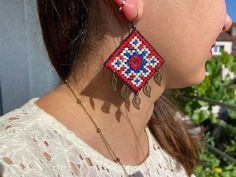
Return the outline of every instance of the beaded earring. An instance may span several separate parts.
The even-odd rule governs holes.
[[[134,96],[132,100],[132,104],[136,109],[140,109],[140,105],[141,101],[139,93],[142,88],[144,94],[149,97],[151,92],[151,87],[147,82],[153,77],[156,84],[161,85],[162,76],[158,69],[164,64],[164,60],[158,53],[136,28],[133,20],[132,25],[132,30],[129,34],[117,48],[103,64],[107,68],[113,73],[111,81],[112,86],[114,91],[117,91],[116,84],[117,86],[117,77],[123,81],[123,85],[120,91],[121,96],[123,97],[126,102],[130,91],[134,92]],[[122,9],[125,3],[123,0],[119,10],[123,10]]]

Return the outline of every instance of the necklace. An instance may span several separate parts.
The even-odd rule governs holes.
[[[72,93],[75,98],[78,105],[81,105],[82,108],[88,116],[95,128],[97,133],[98,133],[105,145],[105,146],[112,157],[112,158],[114,162],[119,164],[127,177],[131,177],[131,174],[130,176],[122,163],[121,163],[120,159],[115,153],[107,141],[104,135],[103,134],[101,129],[96,123],[92,117],[86,109],[82,102],[77,96],[70,85],[69,84],[67,78],[64,82],[69,89]],[[136,134],[134,130],[134,128],[131,123],[129,119],[128,121],[131,127],[134,132],[134,133],[136,137]],[[170,167],[169,164],[173,164],[170,162],[168,162],[168,168],[173,172],[173,167]],[[132,175],[143,176],[140,172],[136,172],[136,173]],[[162,155],[165,159],[167,161],[168,161],[162,152],[162,149],[161,151]],[[145,132],[148,138],[148,136],[146,130],[145,131]],[[150,175],[148,171],[147,174],[150,177]],[[140,143],[138,140],[140,147],[141,147]],[[141,148],[143,152],[144,155],[144,152],[142,148]]]
[[[77,96],[69,84],[67,79],[64,81],[67,86],[72,93],[76,100],[77,104],[81,105],[82,108],[88,116],[95,128],[97,133],[98,133],[105,145],[107,149],[111,155],[113,159],[114,162],[119,164],[123,170],[125,174],[127,177],[131,177],[131,174],[130,176],[122,163],[121,163],[120,159],[115,153],[112,149],[111,146],[110,146],[102,132],[101,128],[98,126],[92,117],[88,112],[82,103],[82,102]]]

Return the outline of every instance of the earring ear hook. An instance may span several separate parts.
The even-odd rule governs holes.
[[[137,12],[136,16],[132,21],[132,28],[133,30],[136,29],[136,23],[135,25],[136,21],[136,20],[138,16],[138,9],[137,7]],[[122,1],[119,7],[119,11],[122,11],[125,4],[126,4],[126,0],[122,0]]]
[[[132,20],[132,29],[136,29],[136,23],[135,25],[136,21],[137,17],[138,19],[138,10],[137,8],[137,13],[136,17]]]

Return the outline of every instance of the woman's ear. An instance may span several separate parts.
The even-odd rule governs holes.
[[[122,11],[124,15],[127,19],[127,20],[131,21],[135,20],[137,21],[142,17],[143,11],[143,0],[113,0],[118,6],[119,9],[122,5],[122,8],[121,13]],[[121,4],[124,3],[123,5]]]

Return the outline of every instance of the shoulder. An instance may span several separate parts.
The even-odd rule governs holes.
[[[17,137],[31,125],[34,123],[35,113],[31,106],[30,107],[31,103],[34,99],[32,99],[28,101],[23,105],[13,110],[0,117],[0,150],[1,148],[1,147],[10,141],[14,140]]]

